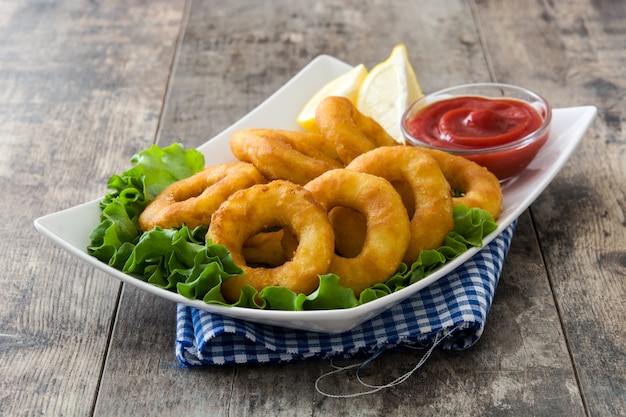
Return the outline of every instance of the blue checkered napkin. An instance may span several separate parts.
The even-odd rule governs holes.
[[[183,366],[218,365],[237,363],[252,363],[283,362],[312,357],[348,356],[363,353],[369,353],[403,344],[427,347],[444,337],[439,346],[443,349],[454,350],[466,349],[476,343],[482,334],[503,264],[516,226],[515,221],[486,247],[457,269],[411,297],[352,330],[341,334],[327,334],[288,329],[238,320],[179,304],[177,314],[177,336],[175,348],[177,358]]]

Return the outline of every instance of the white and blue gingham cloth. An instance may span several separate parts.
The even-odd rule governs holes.
[[[177,328],[175,353],[182,366],[220,365],[239,363],[253,363],[284,362],[313,357],[327,358],[335,356],[342,357],[375,352],[403,344],[426,347],[440,342],[439,348],[450,350],[463,350],[475,344],[482,334],[501,271],[517,222],[514,222],[489,244],[456,270],[402,302],[352,330],[339,334],[328,334],[289,329],[253,323],[216,314],[181,304],[177,306]]]

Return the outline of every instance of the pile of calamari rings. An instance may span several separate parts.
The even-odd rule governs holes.
[[[139,218],[140,226],[145,232],[157,226],[165,228],[208,226],[207,238],[228,248],[233,259],[243,270],[243,274],[226,280],[222,286],[223,297],[229,302],[237,302],[243,287],[249,285],[259,291],[268,286],[283,286],[297,293],[310,294],[319,286],[319,275],[333,273],[340,277],[340,285],[353,290],[356,296],[365,289],[389,278],[403,262],[410,266],[418,257],[421,250],[439,248],[453,225],[453,207],[459,204],[483,209],[497,219],[502,208],[502,194],[498,179],[486,169],[464,158],[437,151],[398,144],[377,122],[359,112],[348,98],[332,96],[322,101],[315,114],[320,133],[267,129],[250,129],[235,131],[230,140],[231,151],[239,161],[209,166],[197,174],[168,186],[148,205]]]

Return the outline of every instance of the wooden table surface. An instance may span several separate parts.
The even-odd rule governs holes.
[[[0,249],[0,416],[106,416],[110,415],[295,416],[463,415],[602,416],[626,415],[626,76],[626,2],[611,0],[532,1],[492,0],[294,1],[128,0],[47,2],[0,0],[0,183],[2,215]],[[34,231],[33,219],[104,195],[108,176],[128,168],[130,156],[154,143],[165,145],[178,141],[190,147],[200,145],[254,108],[319,54],[330,54],[352,64],[364,63],[368,68],[387,57],[396,43],[405,43],[424,92],[468,82],[495,81],[522,85],[542,93],[556,107],[596,105],[599,113],[577,150],[551,184],[520,218],[483,336],[477,345],[458,353],[436,351],[419,372],[397,387],[354,399],[329,399],[315,391],[314,380],[331,369],[329,360],[311,360],[284,364],[182,369],[174,357],[175,304],[127,286],[80,262]],[[375,364],[381,383],[408,370],[423,353],[409,351],[380,357]],[[359,389],[353,377],[338,379],[338,389]]]

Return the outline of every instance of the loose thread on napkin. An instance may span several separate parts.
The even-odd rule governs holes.
[[[437,333],[432,344],[412,369],[388,383],[381,385],[370,384],[364,381],[362,377],[362,372],[378,358],[378,357],[388,349],[380,348],[369,357],[365,361],[345,366],[335,366],[331,357],[330,363],[334,370],[326,373],[317,378],[315,382],[315,388],[317,392],[326,397],[333,398],[354,398],[375,393],[401,384],[407,380],[425,364],[437,346],[455,332],[451,329],[442,335],[442,332]],[[342,372],[351,370],[356,368],[355,377],[360,384],[369,390],[346,394],[335,394],[325,391],[321,387],[321,382],[325,379]],[[408,345],[404,347],[414,349],[419,349]]]

